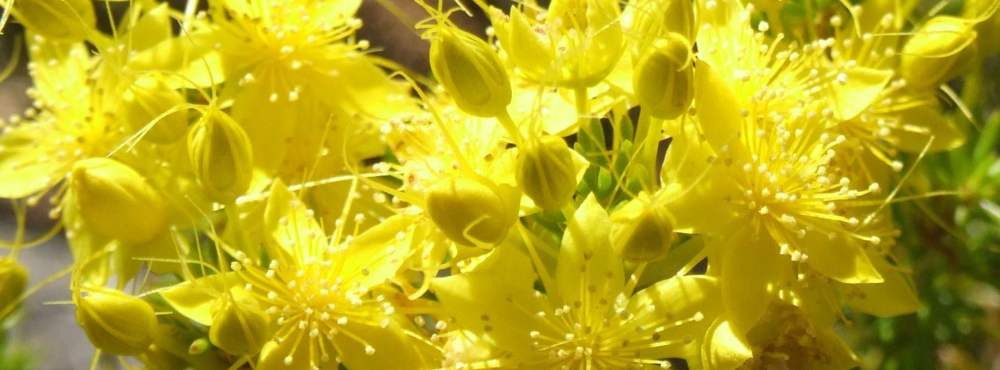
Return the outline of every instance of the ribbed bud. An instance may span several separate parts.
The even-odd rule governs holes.
[[[426,197],[426,210],[432,220],[447,237],[460,244],[471,246],[485,244],[497,244],[504,239],[517,216],[517,204],[503,194],[502,190],[495,184],[488,184],[483,180],[460,177],[453,177],[436,183],[429,191]]]
[[[74,42],[83,40],[96,27],[96,19],[92,1],[88,0],[15,0],[13,8],[13,13],[16,19],[30,31],[51,39]]]
[[[673,239],[674,223],[672,216],[665,207],[657,205],[644,193],[616,211],[611,217],[612,223],[612,242],[615,249],[627,260],[638,262],[650,262],[664,257],[668,252]]]
[[[130,243],[142,243],[152,239],[165,230],[167,223],[167,205],[160,193],[149,184],[143,176],[128,166],[112,159],[104,158],[89,158],[76,163],[71,171],[70,184],[81,215],[86,224],[102,235]]]
[[[123,118],[134,131],[142,129],[164,113],[185,103],[184,96],[159,79],[147,76],[138,79],[122,94],[122,102]],[[187,125],[187,115],[185,110],[179,110],[161,118],[145,135],[144,138],[156,143],[163,144],[173,143],[186,133]]]
[[[220,305],[215,312],[209,334],[209,338],[212,344],[231,354],[238,355],[249,355],[257,354],[269,338],[270,331],[268,317],[250,298],[239,300],[234,300],[227,297],[222,299]]]
[[[245,193],[249,187],[253,172],[252,149],[249,138],[243,129],[231,118],[223,112],[211,111],[201,118],[191,129],[188,136],[188,154],[197,179],[208,196],[213,200],[220,203],[231,203],[236,197]]]
[[[19,298],[24,291],[28,282],[28,275],[25,268],[14,260],[8,257],[0,259],[0,311],[4,311]]]
[[[571,199],[576,190],[576,172],[571,151],[567,145],[561,138],[554,136],[544,136],[537,140],[530,141],[519,150],[516,176],[518,184],[525,193],[541,208],[547,210],[555,210],[559,208]]]
[[[976,51],[975,41],[977,34],[974,29],[975,23],[961,18],[949,16],[938,16],[929,20],[921,27],[915,33],[905,44],[902,51],[901,74],[910,86],[920,88],[933,88],[958,75],[965,66],[972,61]]]
[[[646,52],[637,64],[634,75],[633,85],[637,99],[642,109],[651,113],[653,117],[664,119],[673,119],[680,115],[688,109],[694,97],[694,69],[691,65],[691,45],[685,37],[677,33],[669,33],[666,38],[657,40],[651,49]]]
[[[157,321],[152,306],[144,300],[115,290],[102,288],[91,292],[77,300],[77,318],[91,342],[97,348],[108,353],[118,355],[135,355],[145,352],[152,342],[157,326]]]
[[[434,33],[430,48],[430,63],[432,71],[442,85],[454,99],[459,108],[468,113],[484,117],[492,117],[501,115],[511,101],[512,95],[509,78],[494,49],[484,41],[473,35],[453,27],[441,26]]]

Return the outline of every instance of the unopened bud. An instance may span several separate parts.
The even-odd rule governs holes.
[[[96,19],[94,9],[91,0],[16,0],[12,10],[15,18],[29,30],[45,37],[62,41],[80,41],[86,38],[88,33],[96,27]]]
[[[530,141],[519,151],[516,176],[518,184],[529,197],[541,208],[547,210],[555,210],[559,208],[571,199],[576,190],[576,171],[572,154],[568,146],[561,138],[554,136],[544,136],[537,140]]]
[[[160,79],[148,76],[136,80],[123,94],[123,117],[133,130],[140,130],[160,118],[149,130],[144,137],[155,143],[164,144],[173,143],[187,132],[187,115],[185,110],[178,110],[168,115],[159,117],[167,112],[184,104],[185,100],[183,95],[167,85]]]
[[[494,49],[484,41],[473,35],[453,27],[442,26],[435,29],[430,48],[430,65],[435,76],[454,99],[459,108],[468,113],[484,117],[493,117],[503,114],[512,97],[509,78]]]
[[[618,210],[611,216],[612,224],[612,242],[615,249],[627,260],[639,262],[649,262],[662,258],[667,255],[673,238],[674,224],[673,218],[666,208],[657,204],[644,193]]]
[[[213,318],[209,333],[210,342],[228,353],[236,355],[248,355],[257,354],[269,338],[269,322],[267,316],[249,296],[244,299],[235,300],[228,297],[224,297]]]
[[[203,189],[212,200],[221,203],[231,203],[236,197],[245,193],[249,187],[253,172],[252,149],[249,138],[242,128],[224,112],[213,110],[206,114],[192,127],[187,139],[189,157],[196,176]]]
[[[106,158],[88,158],[75,163],[70,176],[70,184],[82,218],[86,223],[101,235],[132,243],[140,243],[148,241],[160,234],[167,226],[167,205],[160,193],[149,184],[143,176],[130,167],[115,160]]]
[[[654,117],[664,119],[670,119],[675,118],[687,110],[694,98],[694,70],[691,66],[691,45],[685,37],[676,33],[669,33],[667,37],[656,41],[651,49],[640,59],[636,67],[633,84],[641,109],[646,110]]]
[[[490,183],[484,179],[473,179],[462,177],[453,177],[436,183],[429,191],[426,198],[426,209],[431,219],[447,237],[460,244],[471,246],[485,244],[497,244],[504,239],[517,217],[517,200],[506,196],[500,186]]]
[[[0,258],[0,312],[7,310],[9,306],[15,303],[24,292],[28,281],[28,275],[26,269],[10,257]]]
[[[964,67],[973,61],[972,57],[976,52],[975,40],[977,36],[973,22],[958,17],[946,16],[937,16],[929,20],[913,34],[902,49],[901,73],[911,87],[933,88],[958,75]]]
[[[108,353],[118,355],[135,355],[145,352],[152,342],[157,326],[157,322],[154,311],[151,305],[142,299],[112,289],[100,288],[80,297],[77,303],[77,318],[91,342],[97,348]]]

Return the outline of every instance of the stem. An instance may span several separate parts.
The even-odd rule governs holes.
[[[515,123],[505,108],[496,118],[503,127],[515,142],[518,145],[522,144],[524,139],[520,131]]]

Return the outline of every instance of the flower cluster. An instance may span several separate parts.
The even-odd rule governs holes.
[[[996,30],[998,1],[967,2],[963,15],[917,15],[908,1],[811,2],[797,13],[775,0],[553,0],[546,7],[529,0],[501,10],[481,0],[455,7],[415,0],[428,16],[414,27],[429,44],[430,78],[418,76],[379,56],[367,40],[358,39],[360,0],[192,0],[179,10],[162,1],[7,0],[3,14],[26,29],[14,47],[27,49],[34,107],[2,124],[0,139],[0,197],[14,199],[20,230],[0,264],[0,317],[10,314],[26,294],[27,275],[17,254],[63,231],[74,257],[70,295],[78,322],[100,355],[120,356],[150,369],[660,369],[681,363],[692,369],[850,369],[860,360],[837,332],[856,314],[891,316],[912,313],[920,307],[905,258],[896,252],[897,228],[889,204],[901,200],[900,188],[923,154],[959,147],[967,132],[943,107],[959,102],[946,84],[983,54],[997,52],[996,40],[980,36]],[[25,240],[24,211],[50,203],[54,229],[36,240]],[[482,12],[491,24],[482,36],[457,27],[452,18]],[[121,14],[102,25],[99,14]]]

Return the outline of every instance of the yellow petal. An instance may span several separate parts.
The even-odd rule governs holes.
[[[834,110],[839,120],[848,120],[853,118],[870,106],[879,96],[888,82],[893,77],[893,71],[889,70],[860,67],[855,67],[843,72],[846,80],[831,83],[829,89],[834,106]]]
[[[611,223],[608,215],[604,209],[597,201],[592,193],[582,203],[568,222],[563,238],[557,265],[556,278],[557,292],[563,303],[571,305],[584,304],[597,305],[600,297],[612,302],[624,286],[622,259],[614,253],[610,239]],[[595,293],[599,297],[593,297]]]
[[[364,325],[357,323],[348,323],[342,330],[349,332],[361,339],[363,343],[344,335],[335,336],[334,343],[341,351],[341,360],[349,369],[364,370],[400,370],[423,369],[430,368],[430,364],[426,363],[418,348],[419,342],[406,336],[396,324],[392,324],[384,328],[372,325]]]
[[[919,309],[921,304],[908,275],[899,268],[891,265],[883,257],[869,254],[871,261],[884,279],[883,283],[865,284],[843,284],[838,287],[844,301],[853,309],[876,316],[887,317],[911,313]]]
[[[635,294],[629,301],[627,311],[636,315],[625,324],[631,330],[635,330],[637,338],[658,333],[665,338],[700,338],[713,320],[720,312],[722,307],[719,297],[719,288],[717,278],[701,275],[673,277],[659,282]],[[654,348],[649,353],[635,354],[636,358],[672,358],[685,357],[685,341],[678,341],[678,344]],[[668,327],[663,331],[659,322],[665,317],[678,321],[689,321],[683,325]]]
[[[823,275],[847,284],[868,283],[882,282],[882,278],[869,259],[862,247],[855,240],[844,240],[842,235],[832,240],[819,231],[808,232],[799,244],[804,248],[804,252],[808,257],[807,264]]]
[[[415,223],[415,217],[401,214],[388,218],[354,238],[345,252],[344,264],[340,275],[349,286],[355,287],[366,290],[370,287],[384,283],[395,275],[404,261],[410,253],[408,241],[398,239],[398,235],[405,232]]]
[[[903,111],[899,115],[902,126],[894,132],[898,137],[897,146],[904,151],[920,153],[930,141],[929,151],[933,152],[954,149],[965,143],[967,134],[963,129],[956,124],[954,120],[942,113],[939,103],[935,101],[932,103],[919,105]]]
[[[141,51],[169,39],[172,36],[170,12],[170,7],[164,3],[150,9],[139,17],[133,25],[129,28],[128,33],[125,37],[131,51]],[[141,6],[136,6],[132,9],[141,9]]]
[[[731,324],[727,321],[720,319],[715,322],[707,332],[705,340],[702,346],[702,366],[707,369],[724,370],[735,369],[741,365],[753,356],[752,350],[740,339],[733,330]]]
[[[439,299],[445,312],[456,319],[460,327],[479,333],[502,349],[518,355],[533,356],[536,351],[531,344],[529,333],[532,330],[544,330],[549,327],[534,314],[542,309],[541,302],[534,295],[533,283],[536,277],[530,260],[520,251],[507,245],[493,250],[489,256],[473,271],[447,277],[434,279],[430,287]]]
[[[787,257],[779,254],[777,246],[767,238],[755,240],[748,236],[749,232],[744,230],[731,235],[724,245],[708,246],[721,248],[720,282],[721,286],[723,303],[732,328],[736,335],[741,337],[751,329],[763,315],[773,298],[773,293],[783,278],[792,277],[791,263]]]
[[[58,159],[60,157],[49,153],[58,150],[58,144],[46,139],[59,135],[50,122],[26,123],[0,135],[0,179],[0,198],[7,198],[16,199],[23,198],[47,189],[62,179],[68,170],[70,162]]]
[[[207,326],[211,325],[215,303],[222,293],[239,283],[239,277],[234,273],[217,274],[183,282],[160,291],[161,297],[180,314],[200,324]]]
[[[665,126],[666,131],[672,138],[661,173],[664,199],[667,199],[667,206],[676,217],[675,231],[683,233],[701,233],[718,231],[723,228],[729,226],[730,220],[735,214],[728,199],[738,195],[738,190],[731,178],[729,169],[704,140],[700,139],[694,126],[690,124],[683,127],[673,121]]]
[[[701,128],[701,133],[716,151],[727,148],[734,158],[738,160],[748,158],[747,151],[740,139],[741,128],[743,119],[741,112],[742,106],[733,91],[712,67],[706,61],[702,60],[697,63],[695,74],[695,96],[697,117]]]
[[[272,186],[265,213],[265,225],[280,248],[293,255],[319,257],[322,253],[326,246],[326,235],[316,220],[310,214],[304,203],[278,179]]]

